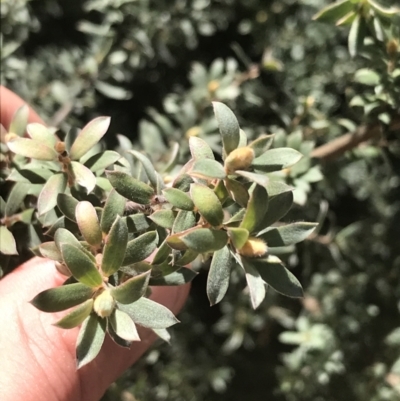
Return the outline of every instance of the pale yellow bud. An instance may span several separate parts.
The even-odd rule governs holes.
[[[228,174],[233,172],[237,170],[245,170],[249,168],[254,159],[255,153],[254,155],[254,150],[250,147],[242,147],[234,150],[229,154],[225,160],[225,169]]]
[[[264,256],[267,252],[268,248],[266,244],[262,239],[253,237],[250,237],[245,243],[242,248],[238,249],[239,254],[249,257],[259,257]]]
[[[93,306],[94,311],[102,318],[110,316],[113,311],[114,311],[115,305],[115,301],[109,290],[105,290],[102,292],[95,298]]]
[[[63,153],[66,149],[65,143],[60,141],[61,142],[57,142],[55,146],[55,150],[59,153]]]
[[[214,93],[219,87],[220,85],[219,81],[215,80],[213,80],[208,83],[208,90],[210,93]]]
[[[201,132],[201,128],[198,126],[194,126],[187,130],[185,135],[187,139],[193,136],[198,136]]]

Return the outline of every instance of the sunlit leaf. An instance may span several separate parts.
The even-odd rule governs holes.
[[[205,186],[197,184],[192,184],[190,191],[191,197],[200,214],[202,215],[207,222],[214,226],[218,226],[222,224],[223,218],[224,217],[223,212],[222,206],[218,198],[215,194],[213,190]]]
[[[79,325],[89,316],[92,311],[93,307],[93,299],[88,299],[65,316],[53,325],[65,329],[70,329],[75,327]]]
[[[60,210],[64,215],[66,217],[70,220],[76,222],[75,210],[77,205],[78,205],[79,201],[72,196],[68,195],[64,193],[59,193],[57,197],[57,205]]]
[[[151,278],[149,284],[152,286],[176,286],[183,285],[187,283],[192,281],[197,275],[197,273],[190,269],[185,267],[182,267],[169,274],[165,275],[161,277]]]
[[[76,183],[86,188],[88,194],[95,188],[96,184],[96,178],[92,172],[92,171],[82,164],[78,162],[72,161],[70,165],[70,170],[73,176]]]
[[[293,194],[292,190],[287,192],[283,192],[273,197],[268,200],[268,207],[266,212],[261,222],[260,223],[259,227],[263,229],[278,221],[287,214],[292,206],[293,202]]]
[[[14,184],[8,196],[4,212],[7,217],[11,216],[15,214],[20,208],[22,203],[26,196],[28,192],[28,185],[25,183],[19,183],[19,182]]]
[[[38,199],[37,206],[39,215],[42,215],[54,208],[57,204],[57,198],[59,194],[64,192],[66,188],[67,184],[67,177],[65,173],[60,172],[55,174],[51,177],[49,179],[41,191]]]
[[[84,165],[88,168],[93,172],[103,172],[105,168],[117,162],[121,157],[119,153],[109,150],[105,151],[92,156],[86,161],[85,161]]]
[[[254,150],[255,156],[256,157],[260,156],[262,154],[268,150],[271,146],[275,135],[262,135],[248,145],[250,147]]]
[[[132,240],[128,242],[124,260],[123,261],[123,266],[139,262],[149,257],[156,248],[158,244],[158,235],[156,231],[149,231]]]
[[[265,283],[262,277],[256,268],[247,260],[243,258],[242,261],[243,267],[245,271],[246,279],[250,295],[250,297],[253,309],[256,309],[261,303],[264,299],[266,294],[266,288]]]
[[[204,253],[209,252],[216,251],[224,247],[228,241],[228,237],[225,231],[205,228],[200,228],[191,231],[181,236],[180,239],[187,247],[199,253]]]
[[[158,185],[158,175],[152,163],[147,156],[146,156],[139,152],[134,150],[130,150],[129,153],[131,153],[136,159],[140,161],[143,166],[145,172],[153,188],[156,189]]]
[[[222,139],[223,145],[226,155],[229,155],[229,153],[238,147],[240,138],[240,128],[236,117],[230,108],[224,104],[219,102],[213,102],[214,113],[217,120],[220,132]]]
[[[112,189],[109,194],[105,203],[102,214],[100,223],[103,233],[108,233],[115,220],[117,216],[123,216],[125,208],[126,199],[113,189]]]
[[[44,257],[60,262],[64,261],[63,260],[61,253],[56,244],[53,240],[48,242],[44,242],[39,246],[40,254]]]
[[[111,290],[111,294],[112,294],[116,301],[122,304],[130,304],[136,301],[144,295],[149,283],[150,276],[151,270],[143,273],[129,279]]]
[[[178,189],[174,188],[167,188],[163,190],[163,194],[168,202],[173,206],[180,209],[189,211],[193,210],[194,206],[194,204],[192,200],[188,194]]]
[[[315,229],[318,224],[316,223],[297,222],[297,223],[288,224],[286,225],[270,229],[261,235],[260,234],[260,238],[266,242],[269,247],[278,247],[290,245],[295,244],[302,241],[308,237]]]
[[[101,244],[102,238],[102,234],[96,210],[90,202],[86,201],[82,201],[77,204],[75,212],[77,224],[78,224],[80,231],[84,238],[90,245],[97,246]]]
[[[348,13],[354,8],[354,3],[350,0],[340,0],[328,5],[329,6],[325,7],[312,17],[313,20],[318,20],[322,22],[334,23]]]
[[[252,164],[255,169],[260,170],[266,172],[278,171],[290,167],[299,161],[303,157],[301,153],[296,150],[289,148],[278,148],[274,149],[270,149],[258,157],[253,160]]]
[[[57,137],[45,126],[41,124],[37,123],[31,123],[27,125],[27,132],[30,138],[38,141],[51,148],[53,148],[57,141]]]
[[[246,210],[245,214],[241,223],[240,227],[252,232],[259,226],[267,210],[268,206],[268,195],[266,190],[263,186],[256,185],[250,197]]]
[[[111,316],[110,316],[109,320],[115,332],[119,337],[128,341],[140,341],[140,338],[136,328],[135,324],[131,318],[128,314],[117,309],[116,308]]]
[[[0,226],[0,252],[5,255],[18,255],[18,252],[16,246],[16,242],[13,235],[8,229],[6,226]]]
[[[12,120],[9,127],[9,132],[17,135],[21,138],[23,136],[26,130],[27,125],[29,116],[29,107],[25,104],[23,105],[17,109],[12,118]]]
[[[175,219],[174,223],[172,227],[172,233],[178,233],[186,230],[195,226],[196,222],[195,214],[190,211],[183,210],[179,211]]]
[[[199,159],[194,162],[192,167],[189,173],[190,175],[198,178],[211,179],[221,179],[225,178],[226,174],[225,170],[220,163],[214,160],[208,159]]]
[[[173,226],[175,218],[175,213],[171,210],[158,210],[153,213],[148,217],[159,226],[161,227],[170,229]]]
[[[236,249],[238,249],[242,248],[248,239],[249,237],[249,231],[244,228],[240,228],[232,227],[227,230],[229,238],[230,238],[231,242]]]
[[[202,139],[194,136],[193,136],[189,138],[189,146],[192,158],[196,160],[204,159],[208,159],[215,160],[214,155],[212,150],[208,144]]]

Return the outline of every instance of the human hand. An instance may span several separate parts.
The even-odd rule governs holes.
[[[138,328],[142,342],[133,343],[129,351],[118,346],[107,336],[101,351],[94,361],[76,371],[75,346],[79,328],[65,330],[52,326],[64,313],[48,314],[41,312],[28,302],[42,290],[61,285],[65,278],[55,268],[53,261],[41,258],[34,258],[19,267],[0,281],[0,315],[1,319],[0,336],[0,392],[2,401],[14,401],[18,400],[31,401],[98,401],[109,385],[142,355],[157,337],[150,330]],[[189,285],[175,287],[154,287],[151,299],[164,305],[174,313],[179,311],[187,298]],[[24,103],[19,97],[0,85],[0,122],[7,128],[15,111]],[[30,110],[29,121],[44,123],[34,111]]]

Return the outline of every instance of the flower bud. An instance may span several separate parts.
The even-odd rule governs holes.
[[[249,257],[259,257],[264,256],[267,252],[268,248],[266,244],[262,239],[253,237],[250,237],[245,243],[238,251],[241,255]]]
[[[113,311],[115,307],[115,301],[109,290],[104,290],[102,293],[95,298],[93,306],[94,311],[102,318],[110,316]]]
[[[254,159],[255,153],[254,155],[254,150],[250,147],[242,147],[234,150],[229,154],[225,160],[225,169],[228,174],[233,172],[237,170],[245,170],[249,168]]]

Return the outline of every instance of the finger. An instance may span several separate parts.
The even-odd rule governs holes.
[[[3,86],[0,86],[0,123],[7,129],[8,129],[13,116],[16,111],[22,106],[26,103],[21,98],[11,91]],[[40,118],[34,110],[30,108],[28,122],[36,122],[44,124],[43,120]]]
[[[97,358],[91,363],[80,370],[76,371],[75,350],[79,327],[67,331],[51,325],[64,314],[49,314],[41,312],[28,303],[39,292],[61,284],[65,277],[56,272],[53,261],[37,258],[33,258],[0,281],[0,314],[2,321],[7,323],[0,333],[0,372],[8,372],[0,376],[0,388],[7,390],[2,399],[8,401],[19,399],[34,401],[41,399],[97,401],[112,382],[144,353],[155,339],[155,335],[150,330],[144,329],[140,331],[142,341],[132,344],[131,350],[127,351],[116,345],[108,338]],[[163,304],[175,313],[179,311],[187,297],[188,285],[183,287],[155,288],[151,299]]]

